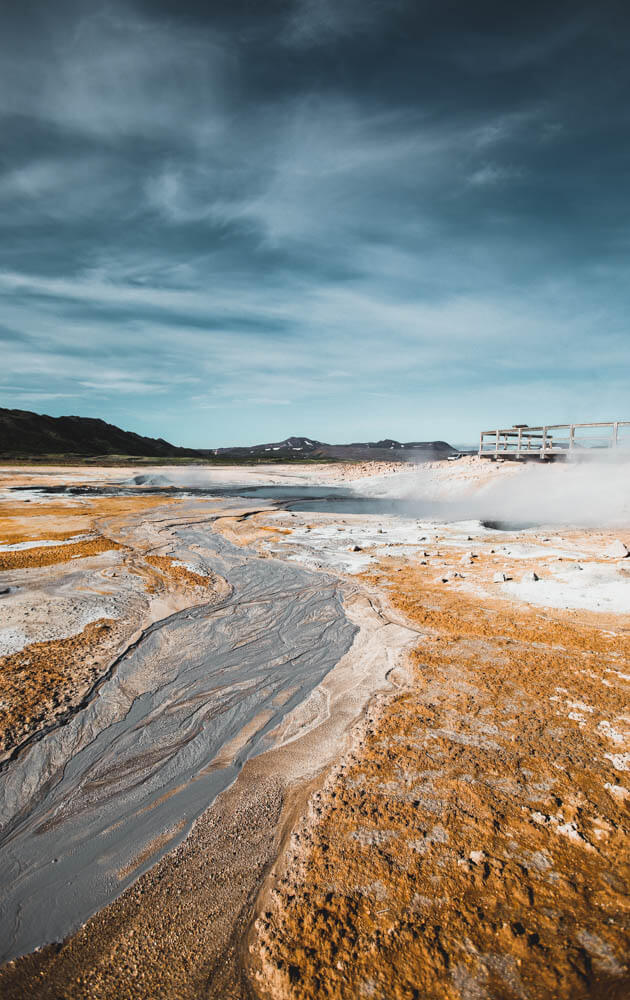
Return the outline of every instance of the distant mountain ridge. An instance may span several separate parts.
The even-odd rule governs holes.
[[[370,442],[333,445],[305,437],[289,437],[282,441],[249,446],[211,449],[192,449],[175,446],[161,438],[151,438],[121,429],[100,419],[75,416],[52,417],[22,410],[0,408],[0,454],[5,458],[17,458],[45,456],[71,456],[81,458],[124,456],[162,459],[169,458],[188,458],[200,461],[249,461],[344,460],[380,460],[422,462],[435,458],[443,458],[459,453],[445,441],[413,442],[402,443],[393,439]]]
[[[327,458],[351,460],[372,460],[427,461],[433,459],[445,458],[459,453],[450,444],[441,440],[422,442],[417,441],[403,443],[393,439],[385,439],[375,442],[359,442],[335,445],[322,442],[312,438],[298,437],[290,437],[282,441],[243,447],[221,448],[215,449],[214,454],[221,456],[259,457],[268,456],[277,459],[283,456],[294,459],[300,454],[308,458]]]
[[[52,417],[22,410],[0,408],[0,453],[6,457],[15,457],[49,455],[70,455],[84,457],[115,455],[162,458],[167,457],[201,457],[201,453],[193,449],[179,448],[160,438],[154,439],[123,430],[100,419],[75,416]]]

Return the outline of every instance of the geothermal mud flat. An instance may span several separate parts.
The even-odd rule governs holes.
[[[139,640],[113,665],[107,677],[73,716],[26,746],[0,775],[3,803],[0,878],[5,889],[0,907],[4,960],[64,937],[189,831],[192,822],[234,778],[244,758],[259,748],[266,732],[312,689],[350,646],[355,630],[343,613],[339,583],[272,560],[257,559],[201,526],[171,528],[171,552],[183,562],[194,557],[195,573],[211,569],[227,582],[231,594],[220,602],[180,611],[146,629]],[[249,726],[253,730],[239,757],[222,765],[218,759],[223,748]]]
[[[112,899],[60,948],[47,948],[3,967],[0,976],[4,996],[47,996],[474,997],[622,996],[628,985],[627,809],[630,575],[617,532],[559,528],[495,530],[476,519],[446,522],[379,514],[272,511],[257,504],[184,500],[125,516],[99,516],[98,529],[122,548],[92,556],[92,591],[112,568],[163,573],[163,585],[151,577],[160,602],[179,600],[178,610],[141,629],[82,701],[7,760],[2,777],[9,807],[2,852],[10,889],[2,918],[8,957],[63,936]],[[443,479],[449,503],[460,486],[518,477],[519,472],[469,463],[439,466],[431,482],[438,493]]]

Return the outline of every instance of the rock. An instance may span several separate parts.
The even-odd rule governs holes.
[[[511,578],[503,572],[496,572],[493,577],[493,583],[500,583],[508,581]]]
[[[535,571],[530,571],[525,573],[521,579],[521,583],[535,582],[539,582],[540,578]]]
[[[614,558],[626,558],[630,556],[630,551],[627,547],[621,540],[617,539],[605,550],[605,555]]]
[[[354,552],[358,552],[362,551],[362,550],[361,546],[355,544],[355,545],[349,547],[347,551]]]

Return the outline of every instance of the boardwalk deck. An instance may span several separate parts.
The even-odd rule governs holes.
[[[529,459],[550,460],[580,455],[586,456],[594,450],[630,445],[630,421],[613,421],[609,422],[544,425],[539,426],[515,425],[510,428],[480,432],[479,456],[488,458]]]

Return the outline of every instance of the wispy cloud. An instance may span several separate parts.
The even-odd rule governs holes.
[[[516,180],[522,177],[522,171],[516,167],[502,166],[491,163],[487,163],[475,170],[468,178],[470,184],[477,186],[492,186],[503,183]]]
[[[385,0],[294,0],[293,6],[284,28],[283,38],[286,43],[298,47],[306,47],[329,44],[336,39],[350,37],[373,30],[381,21],[402,5],[394,0],[388,4]]]
[[[454,435],[492,412],[541,406],[549,418],[605,416],[624,408],[628,362],[625,177],[628,136],[625,106],[610,88],[611,72],[582,77],[584,22],[559,23],[552,13],[544,32],[528,9],[520,12],[517,31],[500,15],[494,32],[474,29],[468,8],[349,0],[301,0],[262,12],[241,8],[157,13],[118,4],[94,10],[68,0],[25,28],[16,7],[15,34],[1,42],[0,99],[4,141],[0,180],[3,400],[16,406],[48,399],[52,410],[90,410],[201,445],[273,437],[300,429],[321,438],[390,434],[407,437]],[[624,75],[603,23],[589,14],[589,58]]]

